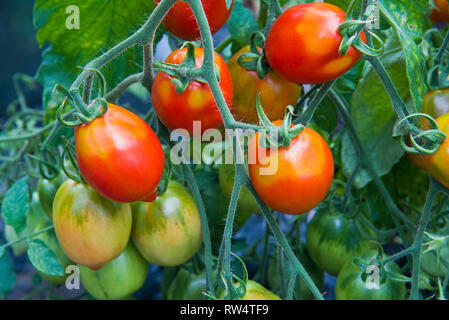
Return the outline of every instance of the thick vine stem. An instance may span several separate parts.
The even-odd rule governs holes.
[[[199,209],[202,224],[203,240],[204,247],[205,253],[205,262],[206,284],[206,291],[212,294],[216,293],[213,287],[212,260],[212,253],[210,232],[209,227],[208,220],[204,204],[202,200],[200,192],[192,171],[188,165],[183,165],[183,172],[186,179],[193,194],[196,203]]]
[[[142,73],[136,73],[138,74],[133,74],[124,79],[113,89],[108,92],[105,97],[106,101],[115,103],[114,102],[128,89],[128,87],[137,82],[142,81],[144,74]]]
[[[362,164],[369,172],[379,189],[385,201],[387,207],[392,214],[403,221],[412,228],[414,226],[404,214],[403,212],[398,209],[394,201],[380,178],[376,172],[373,165],[364,149],[353,124],[345,103],[332,88],[329,92],[329,96],[330,98],[338,109],[341,115],[343,116],[346,127],[351,137],[353,143],[360,158]],[[399,231],[403,232],[401,226],[397,225]],[[402,239],[405,240],[405,237]]]
[[[154,41],[150,41],[150,42],[144,45],[143,48],[143,67],[144,71],[143,72],[142,85],[146,88],[148,92],[151,92],[152,85],[154,80],[153,55],[153,49],[154,51],[153,42]]]

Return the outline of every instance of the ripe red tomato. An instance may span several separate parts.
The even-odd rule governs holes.
[[[335,5],[324,3],[309,3],[296,5],[283,12],[274,23],[267,37],[265,50],[269,65],[277,73],[290,81],[301,84],[314,84],[327,82],[337,78],[346,72],[357,62],[362,54],[353,47],[350,48],[345,56],[340,56],[338,51],[342,38],[338,31],[338,26],[345,21],[346,13]],[[362,33],[361,38],[365,42],[367,38]]]
[[[61,185],[56,194],[53,204],[53,222],[57,238],[66,255],[76,263],[86,266],[94,270],[98,270],[106,264],[120,255],[127,245],[131,233],[132,221],[131,207],[129,203],[117,203],[104,198],[98,194],[89,186],[69,179]]]
[[[185,1],[177,1],[167,14],[163,21],[163,24],[170,33],[184,40],[196,40],[200,39],[200,31],[197,23],[189,4]],[[209,25],[212,34],[216,33],[227,21],[231,13],[234,2],[233,0],[229,10],[226,5],[226,0],[201,0]],[[153,0],[154,4],[158,5],[161,0]]]
[[[449,139],[447,138],[440,146],[436,153],[430,156],[426,157],[427,169],[428,171],[433,177],[447,188],[449,188],[449,172],[448,168],[449,158]],[[446,134],[449,138],[449,112],[436,120],[438,124],[440,130]]]
[[[152,88],[152,100],[153,106],[159,118],[165,126],[171,130],[180,129],[186,129],[192,137],[194,135],[193,128],[193,121],[201,121],[201,133],[210,128],[217,128],[223,123],[222,118],[211,91],[208,84],[192,81],[184,92],[181,94],[176,93],[175,86],[171,80],[173,77],[163,72],[158,72],[155,78]],[[231,107],[233,96],[233,87],[230,74],[225,62],[219,54],[214,53],[215,67],[219,70],[220,80],[219,84],[228,106]],[[172,52],[165,62],[173,64],[181,64],[185,59],[187,52],[187,48],[183,48]],[[196,67],[201,67],[203,61],[204,53],[203,48],[195,48]]]
[[[432,9],[430,16],[431,20],[435,22],[442,22],[449,23],[449,6],[447,0],[433,0],[437,8]]]
[[[322,201],[331,187],[334,173],[334,161],[330,148],[322,137],[315,131],[307,127],[298,136],[291,140],[291,146],[267,149],[260,145],[260,133],[255,134],[250,141],[248,149],[249,173],[252,184],[260,197],[268,206],[277,211],[289,214],[300,214],[309,211]],[[283,121],[279,120],[273,123],[279,127]]]
[[[237,63],[238,58],[242,53],[249,52],[249,46],[242,49],[233,56],[228,62],[228,66],[231,76],[234,88],[234,97],[231,110],[237,121],[241,121],[249,123],[257,123],[259,119],[256,109],[256,100],[257,94],[261,93],[261,103],[268,118],[272,121],[282,119],[285,113],[287,105],[295,105],[299,98],[301,93],[301,87],[284,79],[273,72],[268,72],[263,80],[260,79],[255,71],[246,70]]]
[[[137,116],[128,110],[112,104],[108,104],[108,110],[106,114],[97,118],[88,124],[84,124],[75,128],[75,136],[78,164],[82,175],[89,185],[100,194],[107,198],[118,202],[151,201],[155,199],[158,185],[163,173],[165,159],[161,144],[150,126]]]

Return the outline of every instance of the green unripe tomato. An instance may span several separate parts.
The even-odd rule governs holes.
[[[199,274],[192,273],[185,269],[181,268],[176,275],[176,276],[168,288],[167,297],[168,300],[203,300],[204,296],[203,293],[206,289],[206,280],[205,273],[203,272]]]
[[[308,250],[310,256],[319,268],[336,277],[343,266],[348,260],[372,246],[371,243],[363,239],[353,222],[349,221],[345,216],[338,214],[332,213],[326,210],[322,210],[317,212],[307,227],[306,236],[306,243]]]
[[[38,180],[38,191],[40,203],[44,211],[52,221],[52,213],[53,201],[55,197],[57,191],[59,187],[66,179],[65,175],[62,173],[50,180],[42,178]]]
[[[132,242],[129,242],[125,250],[115,259],[108,263],[103,267],[96,271],[84,266],[79,265],[81,282],[88,293],[98,300],[115,300],[127,298],[136,291],[141,288],[145,281],[147,274],[149,265],[136,249]]]

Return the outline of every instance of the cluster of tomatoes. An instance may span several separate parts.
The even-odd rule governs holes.
[[[75,263],[80,266],[82,283],[90,294],[99,299],[114,299],[125,298],[141,287],[145,280],[149,263],[161,266],[179,266],[192,258],[202,245],[202,231],[199,210],[190,192],[180,183],[172,180],[163,194],[157,196],[157,189],[163,175],[165,158],[161,142],[148,124],[130,111],[108,103],[108,111],[102,116],[75,128],[76,153],[79,170],[87,184],[75,182],[60,175],[52,180],[41,179],[39,183],[39,198],[45,212],[54,224],[55,234],[48,233],[51,240],[45,239],[64,266]],[[263,52],[270,69],[262,80],[256,72],[244,69],[237,63],[238,57],[250,48],[244,48],[226,63],[218,53],[214,53],[214,64],[219,73],[219,86],[226,102],[237,121],[257,124],[256,95],[261,92],[261,101],[267,116],[278,127],[288,105],[295,105],[301,94],[301,85],[322,83],[336,79],[347,71],[357,62],[361,54],[352,46],[343,57],[338,52],[342,38],[337,29],[345,21],[346,13],[334,5],[323,3],[311,3],[293,6],[280,15],[268,33]],[[302,214],[316,207],[325,197],[331,186],[334,174],[334,162],[330,147],[314,129],[306,128],[287,145],[273,149],[260,145],[260,132],[253,136],[248,147],[249,153],[262,156],[251,160],[248,166],[250,179],[258,195],[271,209],[288,214]],[[193,80],[182,93],[178,93],[172,75],[159,71],[154,80],[151,94],[154,110],[161,121],[169,130],[182,129],[193,135],[193,121],[201,121],[201,131],[222,126],[223,120],[208,84]],[[364,246],[361,242],[347,244],[343,235],[314,227],[318,222],[311,224],[307,232],[307,246],[320,254],[311,255],[314,264],[336,276],[349,256]],[[188,2],[178,1],[163,20],[164,26],[174,35],[184,40],[198,40],[201,35]],[[232,7],[227,8],[225,0],[202,0],[212,34],[221,28],[229,17]],[[248,282],[247,298],[279,298],[256,283]],[[171,53],[165,62],[174,65],[183,63],[188,49],[182,48]],[[322,234],[335,235],[332,246],[339,241],[342,249],[331,258]],[[204,50],[198,46],[195,50],[195,67],[200,68],[203,62]],[[334,221],[333,225],[346,232],[351,228],[350,224]],[[313,220],[338,219],[328,214],[319,214]],[[262,172],[274,164],[277,168],[271,175]],[[251,198],[249,205],[243,201],[238,205],[252,207],[255,201]],[[449,119],[439,125],[449,128]],[[317,281],[323,283],[322,275],[317,274]],[[347,250],[348,246],[355,249],[353,253]],[[258,152],[259,148],[266,148],[265,152]],[[60,277],[54,281],[64,281]]]

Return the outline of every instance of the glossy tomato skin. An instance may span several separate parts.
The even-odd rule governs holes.
[[[298,136],[291,140],[291,146],[267,149],[260,145],[260,133],[256,133],[251,139],[248,147],[249,175],[254,188],[263,201],[272,209],[286,214],[302,214],[317,206],[325,197],[331,186],[334,173],[334,163],[331,151],[324,139],[315,131],[306,127]],[[274,121],[275,125],[280,126],[283,121]]]
[[[190,41],[193,40],[199,40],[201,36],[200,33],[199,28],[189,4],[185,1],[177,1],[173,7],[170,10],[162,22],[169,32],[181,39]],[[226,0],[201,0],[209,25],[212,34],[215,34],[227,21],[231,13],[234,2],[233,0],[229,10],[226,5]],[[154,4],[156,5],[162,0],[153,0]]]
[[[274,23],[267,37],[265,49],[268,63],[275,72],[292,82],[300,84],[315,84],[327,82],[337,78],[350,69],[361,57],[361,53],[352,46],[345,56],[340,56],[338,51],[342,38],[338,31],[338,26],[345,21],[346,13],[338,7],[328,3],[310,3],[296,5],[283,12]],[[367,41],[363,33],[361,37],[362,41]]]
[[[438,89],[430,91],[424,96],[421,112],[429,115],[436,119],[440,117],[449,112],[449,87],[444,89]],[[427,170],[428,163],[429,157],[425,155],[419,154],[407,153],[407,156],[412,163],[420,169]],[[432,127],[430,123],[426,118],[421,118],[422,129],[428,130]]]
[[[136,291],[140,289],[144,283],[148,272],[149,265],[130,241],[125,250],[115,259],[111,261],[99,270],[95,271],[80,265],[80,276],[83,286],[90,295],[99,300],[111,300],[124,299],[129,297]]]
[[[324,272],[320,269],[317,266],[311,259],[304,245],[301,249],[297,254],[298,259],[299,259],[308,273],[319,290],[323,290],[324,286]],[[270,259],[268,269],[268,282],[272,290],[277,293],[281,290],[281,281],[276,259],[272,258],[274,259]],[[297,299],[307,300],[311,300],[315,299],[314,295],[308,288],[305,282],[298,276],[295,283],[294,288],[294,294]]]
[[[47,179],[43,178],[39,179],[38,184],[38,190],[39,200],[42,208],[49,218],[52,219],[52,209],[54,198],[59,187],[66,179],[65,175],[62,172],[52,179]]]
[[[61,185],[56,194],[53,206],[53,221],[57,237],[60,244],[67,256],[76,263],[97,270],[110,261],[118,257],[125,248],[130,236],[132,224],[132,216],[130,204],[113,202],[101,196],[87,185],[73,181],[69,179]]]
[[[440,146],[437,152],[427,158],[427,169],[430,174],[438,181],[447,188],[449,188],[449,138],[447,138]],[[446,134],[449,137],[449,113],[448,113],[436,119],[440,130]]]
[[[160,142],[150,126],[137,116],[128,110],[112,104],[108,104],[108,110],[106,114],[97,118],[88,124],[84,124],[75,128],[76,149],[79,168],[82,175],[89,185],[101,195],[111,200],[119,202],[152,201],[156,196],[157,187],[162,176],[164,167],[164,153]]]
[[[280,300],[282,299],[268,289],[267,289],[257,282],[252,280],[248,280],[246,286],[246,293],[239,299],[242,300]],[[226,291],[222,290],[219,294],[219,299],[223,299],[226,295]]]
[[[158,72],[152,86],[152,100],[153,106],[159,118],[165,126],[171,130],[180,129],[187,130],[190,136],[196,136],[202,133],[207,129],[216,129],[222,125],[223,121],[220,113],[208,84],[192,81],[184,92],[180,94],[176,93],[175,86],[172,82],[173,77],[163,72]],[[220,80],[219,84],[227,104],[229,108],[232,104],[233,94],[233,87],[230,74],[225,62],[221,56],[214,52],[214,63],[220,74]],[[187,53],[187,48],[182,48],[172,52],[165,62],[175,64],[182,64]],[[195,47],[196,67],[201,67],[204,55],[203,48]],[[193,121],[201,121],[201,132],[193,132]]]
[[[338,275],[341,269],[346,262],[370,246],[368,242],[363,239],[353,223],[343,216],[338,214],[333,214],[326,210],[320,210],[315,215],[307,227],[306,234],[306,244],[311,258],[319,268],[334,276]]]
[[[137,202],[132,204],[133,216],[133,221],[132,238],[138,250],[148,262],[160,266],[175,266],[183,264],[188,260],[199,250],[202,240],[202,234],[201,221],[199,211],[193,197],[183,185],[174,181],[170,181],[166,192],[158,197],[154,202],[149,203]]]
[[[449,6],[447,0],[433,0],[437,8],[432,9],[430,16],[431,20],[435,22],[442,22],[449,23]]]
[[[265,113],[271,121],[282,119],[285,113],[287,105],[296,105],[301,93],[301,87],[294,83],[290,82],[273,72],[268,72],[263,80],[260,79],[255,71],[246,70],[239,65],[237,61],[239,56],[243,53],[249,52],[249,46],[243,48],[232,57],[228,62],[228,66],[232,79],[234,90],[234,97],[231,110],[236,120],[248,123],[259,123],[259,118],[256,109],[256,97],[260,93],[261,103]]]
[[[379,282],[379,288],[371,288],[367,287],[367,282],[363,280],[362,275],[363,277],[362,271],[359,266],[354,263],[352,259],[351,259],[346,262],[338,276],[335,288],[336,300],[404,300],[406,295],[406,287],[404,282],[396,281],[393,280],[387,275],[385,280]],[[357,256],[365,262],[366,265],[370,265],[370,259],[378,253],[372,250],[369,250]],[[395,262],[391,262],[385,265],[385,271],[401,274],[401,270]]]
[[[167,297],[168,300],[203,300],[204,296],[203,294],[206,290],[206,277],[204,272],[197,274],[190,272],[184,268],[181,268],[176,275],[176,276],[168,288]]]

